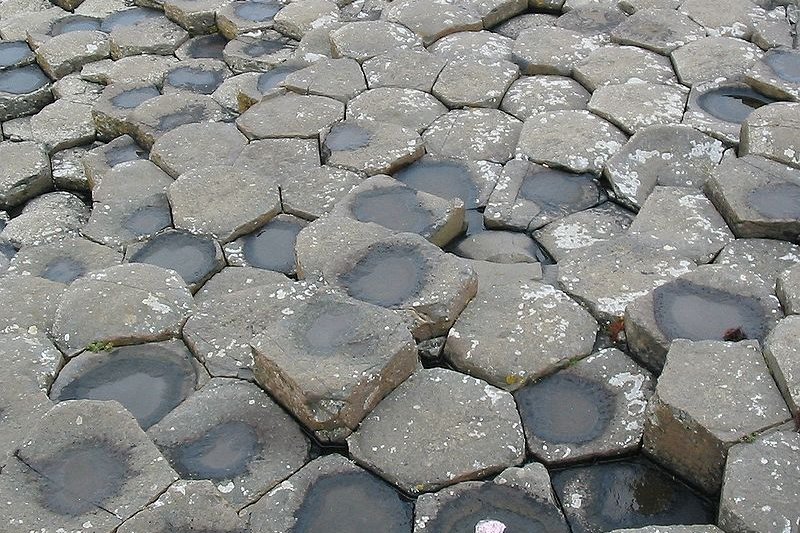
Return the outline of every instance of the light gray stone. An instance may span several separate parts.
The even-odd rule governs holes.
[[[784,241],[768,239],[744,239],[740,238],[727,245],[718,255],[714,262],[715,264],[728,265],[737,270],[754,273],[763,279],[770,287],[783,271],[793,267],[800,262],[800,246]]]
[[[150,159],[174,178],[189,172],[195,172],[212,165],[232,165],[247,144],[247,139],[233,124],[208,122],[197,124],[186,124],[173,129],[163,135],[153,144],[150,154]]]
[[[203,122],[219,121],[227,117],[225,110],[210,96],[183,92],[159,96],[146,101],[133,110],[128,117],[130,124],[131,134],[141,146],[150,149],[156,140],[165,133],[173,129],[186,124],[195,124]]]
[[[89,147],[78,147],[66,149],[55,153],[51,156],[51,165],[52,169],[53,183],[58,189],[85,192],[89,192],[90,190],[84,167],[82,163],[83,158],[91,146]]]
[[[428,47],[428,51],[437,56],[450,60],[464,60],[468,59],[475,60],[480,59],[512,61],[512,50],[514,46],[514,40],[492,32],[483,30],[481,31],[469,31],[454,33],[444,37]]]
[[[288,280],[283,273],[252,267],[229,266],[212,276],[194,296],[195,301],[198,307],[208,301],[226,296],[234,292],[260,286],[281,283]]]
[[[518,15],[507,20],[492,29],[492,31],[509,38],[516,39],[521,32],[532,27],[541,26],[551,26],[559,16],[554,13],[545,13],[535,12],[533,13],[526,13]]]
[[[1,142],[0,147],[0,181],[2,189],[0,193],[0,205],[3,209],[23,203],[52,188],[50,161],[46,152],[40,144],[32,142]]]
[[[468,2],[461,4],[448,3],[431,0],[402,0],[393,3],[382,13],[382,17],[391,22],[401,24],[410,29],[422,38],[424,44],[428,46],[446,35],[457,32],[482,30],[484,26],[482,19],[475,6]]]
[[[587,105],[587,109],[616,125],[626,133],[633,134],[649,126],[664,124],[679,124],[682,119],[689,91],[677,85],[668,85],[629,81],[624,84],[603,86],[596,89]]]
[[[59,100],[44,108],[31,118],[31,134],[34,140],[45,145],[49,152],[56,152],[67,148],[90,143],[95,139],[96,131],[91,112],[91,106],[65,100]]]
[[[776,286],[776,293],[787,315],[800,314],[800,267],[794,265],[778,276]]]
[[[189,33],[176,24],[162,16],[158,16],[141,20],[135,24],[116,27],[110,32],[110,53],[112,58],[116,60],[124,57],[147,54],[171,56],[178,47],[189,38]]]
[[[115,84],[108,86],[100,97],[92,105],[92,115],[98,135],[102,138],[112,139],[132,132],[132,122],[130,118],[131,113],[144,102],[160,96],[160,91],[153,85],[137,83],[133,84]]]
[[[515,118],[501,111],[492,109],[465,109],[461,110],[453,110],[435,120],[422,136],[429,153],[460,159],[481,160],[504,163],[514,156],[514,147],[519,139],[522,123]]]
[[[524,76],[513,82],[506,92],[502,100],[501,109],[521,120],[525,121],[537,114],[551,111],[571,109],[576,110],[585,109],[590,97],[589,92],[573,79],[567,77],[548,75],[537,75],[533,76]]]
[[[176,57],[148,54],[124,57],[110,63],[107,70],[98,74],[94,80],[84,72],[88,66],[83,68],[82,75],[93,81],[110,84],[117,83],[147,83],[161,85],[166,72],[178,62]]]
[[[754,154],[763,156],[800,169],[800,144],[798,140],[797,130],[800,125],[800,103],[791,103],[779,102],[764,106],[752,112],[742,124],[741,135],[740,155]]]
[[[383,87],[398,87],[430,92],[439,74],[447,63],[446,59],[423,51],[400,49],[396,49],[363,62],[362,66],[368,86],[372,89]]]
[[[432,95],[415,89],[388,87],[381,87],[363,92],[347,103],[346,116],[350,119],[380,122],[395,124],[422,133],[434,120],[448,111],[446,107]]]
[[[25,276],[5,276],[0,279],[0,295],[8,302],[14,302],[14,305],[4,306],[0,312],[0,332],[7,333],[19,333],[43,331],[51,331],[54,316],[65,285],[41,278]]]
[[[425,151],[422,139],[416,131],[395,124],[364,120],[347,120],[333,125],[322,137],[321,150],[322,159],[327,165],[365,174],[369,176],[390,173],[422,157]]]
[[[343,58],[341,59],[324,59],[316,62],[309,66],[291,73],[286,77],[282,84],[286,88],[296,93],[324,96],[338,100],[346,103],[360,93],[366,90],[364,75],[358,62],[351,59]]]
[[[75,236],[86,223],[89,217],[90,211],[82,199],[69,192],[59,191],[41,195],[28,202],[23,209],[21,214],[10,221],[5,227],[0,235],[18,247],[48,243]]]
[[[248,138],[253,139],[287,137],[313,138],[318,136],[320,132],[329,127],[335,122],[344,118],[344,104],[336,100],[322,96],[288,95],[267,99],[251,107],[236,120],[237,125]]]
[[[283,7],[274,17],[274,28],[278,31],[298,40],[302,39],[307,32],[339,20],[339,10],[336,4],[327,0],[308,0],[300,3],[290,3]]]
[[[282,207],[285,212],[308,220],[312,220],[330,213],[336,203],[354,187],[363,181],[361,176],[348,170],[323,165],[300,172],[291,172],[279,179],[282,189]]]
[[[487,161],[469,161],[446,158],[433,155],[427,155],[419,160],[393,174],[394,178],[416,189],[447,199],[459,198],[464,202],[466,209],[477,209],[485,206],[491,193],[496,186],[503,168],[500,164]]]
[[[478,107],[497,108],[510,85],[519,76],[519,68],[514,64],[505,60],[488,60],[483,58],[475,60],[453,60],[448,63],[439,75],[433,89],[433,94],[446,105],[451,108],[470,107]]]
[[[763,351],[765,359],[776,382],[787,404],[794,415],[800,412],[800,348],[796,341],[800,332],[800,316],[789,316],[779,321],[766,338]]]
[[[754,63],[762,57],[762,52],[758,47],[746,41],[729,37],[706,37],[689,43],[671,52],[671,56],[678,78],[684,85],[691,86],[695,84],[720,78],[735,79],[741,78]]]
[[[33,114],[52,102],[53,98],[50,81],[46,74],[36,65],[29,65],[15,69],[11,69],[0,73],[0,81],[5,76],[17,76],[21,75],[30,79],[34,80],[31,84],[14,88],[10,87],[0,90],[0,121],[6,121]]]
[[[575,65],[586,58],[590,53],[598,48],[596,44],[578,32],[563,28],[542,26],[524,30],[515,41],[513,52],[514,61],[519,64],[523,74],[546,74],[566,76],[571,76]]]
[[[67,284],[90,271],[102,269],[122,263],[122,255],[109,247],[98,244],[81,237],[74,237],[52,243],[35,246],[27,246],[20,250],[11,262],[8,273],[26,276],[36,276],[56,282]]]
[[[230,0],[164,0],[162,7],[166,16],[177,23],[189,32],[193,34],[198,34],[211,33],[216,30],[216,12],[221,8],[230,2]]]
[[[331,32],[330,37],[334,57],[349,57],[361,63],[376,56],[399,49],[422,50],[422,40],[410,30],[401,25],[386,21],[375,21],[350,22]]]
[[[82,79],[79,73],[71,73],[54,82],[52,87],[53,95],[58,99],[65,99],[79,103],[90,104],[94,104],[101,96],[105,88],[102,84],[92,82]]]
[[[781,48],[770,50],[745,73],[745,82],[761,93],[779,100],[785,100],[800,101],[800,83],[791,74],[790,65],[796,65],[800,60],[800,52],[790,49]]]
[[[286,175],[298,173],[303,174],[317,169],[320,165],[319,145],[317,140],[293,138],[276,138],[252,141],[245,146],[234,163],[234,167],[241,168],[253,172],[267,174],[279,179]]]
[[[230,40],[236,39],[241,34],[254,34],[270,29],[274,26],[274,17],[284,5],[284,2],[252,2],[242,3],[234,2],[225,4],[216,10],[216,22],[218,32],[226,38]]]
[[[36,49],[37,60],[44,71],[54,79],[58,79],[72,72],[80,69],[86,64],[109,57],[110,53],[110,42],[107,34],[99,31],[73,31],[56,36],[49,39]]]
[[[691,42],[705,37],[706,33],[702,27],[687,16],[673,9],[665,8],[647,8],[645,9],[638,9],[625,21],[616,27],[611,34],[612,41],[620,44],[636,46],[651,50],[663,55],[667,55],[677,48]]]
[[[748,39],[752,36],[754,22],[765,17],[765,11],[750,0],[725,0],[713,6],[700,0],[686,0],[681,4],[679,11],[687,15],[693,20],[705,28],[708,34],[712,36],[725,36]]]
[[[261,72],[274,68],[287,61],[292,61],[296,53],[297,43],[277,32],[269,30],[257,34],[258,36],[243,35],[229,42],[223,50],[223,58],[233,71],[237,73],[254,71]]]

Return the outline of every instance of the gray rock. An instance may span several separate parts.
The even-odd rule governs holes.
[[[261,72],[274,68],[284,62],[290,61],[296,53],[297,43],[272,30],[257,33],[257,37],[245,35],[231,41],[226,45],[223,51],[223,58],[233,71],[237,73],[254,71]]]
[[[26,393],[37,390],[46,394],[64,363],[64,358],[44,333],[34,327],[24,331],[0,334],[2,341],[2,347],[0,351],[2,355],[10,386],[15,382],[26,385]],[[24,388],[16,388],[18,392]],[[9,399],[10,395],[3,399]]]
[[[519,64],[523,74],[546,74],[566,76],[571,76],[575,65],[586,58],[593,51],[599,47],[580,33],[565,28],[540,26],[527,29],[520,33],[514,44],[513,53],[514,61]]]
[[[553,13],[545,13],[535,12],[533,13],[526,13],[518,15],[507,20],[492,29],[492,31],[509,38],[515,39],[519,36],[521,32],[532,27],[541,26],[551,26],[559,16]]]
[[[175,93],[156,97],[146,101],[133,110],[128,117],[131,125],[131,134],[138,143],[149,150],[157,139],[165,133],[181,125],[223,120],[227,116],[226,112],[211,96],[189,93]]]
[[[8,302],[13,302],[13,305],[4,306],[0,312],[0,330],[4,333],[19,333],[45,331],[51,330],[55,313],[61,296],[65,288],[63,284],[57,283],[43,278],[23,276],[5,276],[0,279],[0,295]]]
[[[89,401],[65,402],[52,408],[34,428],[29,438],[15,453],[0,476],[0,484],[7,503],[0,511],[0,519],[7,524],[13,523],[31,530],[54,531],[60,528],[76,531],[85,530],[87,521],[95,531],[110,532],[146,505],[173,482],[177,477],[127,411],[115,402]]]
[[[499,110],[487,109],[465,109],[461,110],[453,110],[435,120],[425,132],[423,136],[427,150],[431,153],[459,159],[484,160],[500,163],[504,163],[514,156],[514,148],[520,135],[522,123],[513,117]]]
[[[255,72],[245,72],[228,78],[212,93],[212,97],[223,107],[229,112],[237,113],[241,113],[262,99],[264,95],[258,88],[258,84],[262,74]],[[283,89],[271,89],[275,91],[283,91]],[[267,89],[265,93],[271,90]]]
[[[274,17],[284,5],[282,2],[270,2],[265,5],[249,3],[245,4],[225,3],[216,10],[216,22],[218,32],[226,38],[232,40],[243,34],[256,34],[262,31],[270,29],[274,26]]]
[[[137,83],[133,84],[114,84],[107,87],[103,92],[102,96],[92,104],[92,115],[98,134],[102,138],[112,139],[124,134],[132,133],[132,122],[130,118],[131,113],[140,105],[147,101],[160,96],[159,90],[153,85]]]
[[[721,529],[713,525],[672,525],[670,526],[649,526],[633,529],[616,529],[609,533],[723,533]],[[641,1],[643,0],[623,0],[624,2]]]
[[[678,77],[683,84],[689,86],[702,82],[721,78],[734,79],[741,78],[754,63],[761,58],[762,54],[761,50],[751,43],[730,37],[705,37],[682,46],[671,53],[671,57]]]
[[[495,187],[502,171],[502,165],[486,161],[468,161],[445,158],[432,155],[428,155],[393,174],[394,178],[420,191],[427,192],[445,199],[460,198],[464,203],[467,209],[475,209],[485,206],[492,191]]]
[[[146,54],[121,58],[108,65],[108,70],[100,73],[95,81],[109,84],[120,83],[147,83],[161,85],[163,78],[167,71],[177,63],[177,58],[170,56]],[[85,72],[87,67],[83,67]],[[86,74],[82,70],[82,75]]]
[[[454,4],[442,3],[431,0],[402,0],[393,3],[382,13],[382,17],[391,22],[401,24],[410,29],[422,38],[425,45],[429,46],[439,39],[451,33],[466,31],[478,31],[484,28],[481,16],[475,7],[468,2],[461,4]]]
[[[765,359],[776,382],[787,404],[794,415],[800,412],[800,349],[796,342],[800,329],[800,316],[789,316],[779,321],[766,338],[763,351]]]
[[[321,149],[323,160],[328,165],[368,175],[387,174],[420,158],[425,153],[422,140],[416,131],[394,124],[363,120],[349,120],[334,125],[323,135]]]
[[[344,104],[336,100],[321,96],[310,96],[289,94],[264,100],[245,111],[236,121],[237,126],[250,139],[285,137],[313,138],[318,136],[320,132],[329,127],[334,123],[344,118]]]
[[[118,345],[162,340],[179,335],[180,330],[193,307],[191,295],[181,278],[173,271],[146,264],[124,264],[92,272],[71,284],[62,298],[54,320],[53,336],[60,348],[73,355],[93,342],[111,343]],[[105,319],[98,320],[99,315]]]
[[[56,152],[67,148],[90,143],[95,139],[96,131],[91,112],[91,106],[64,100],[59,100],[47,106],[31,118],[31,134],[34,140],[45,145],[49,152]]]
[[[306,219],[312,220],[330,213],[336,203],[363,179],[357,174],[347,170],[324,165],[301,172],[290,172],[280,179],[282,190],[282,205],[284,212]]]
[[[151,148],[150,159],[174,178],[189,172],[196,172],[208,166],[232,165],[247,144],[247,139],[233,124],[209,122],[197,124],[186,124],[173,129],[158,138]]]
[[[519,68],[514,64],[505,60],[499,60],[477,59],[478,60],[453,60],[448,63],[439,75],[433,89],[433,94],[446,105],[451,108],[470,107],[478,107],[497,108],[510,85],[519,76]]]
[[[442,103],[430,94],[413,89],[388,87],[382,87],[364,92],[347,102],[346,116],[350,119],[389,123],[416,130],[420,134],[436,119],[448,111]]]
[[[449,332],[443,354],[454,368],[485,380],[495,386],[509,390],[514,390],[553,371],[570,360],[584,357],[592,351],[598,329],[597,323],[588,312],[555,287],[534,281],[528,276],[520,276],[516,266],[480,262],[471,262],[478,275],[478,292],[459,317]]]
[[[604,173],[619,201],[636,209],[640,208],[657,185],[676,187],[691,187],[700,189],[721,161],[724,147],[722,143],[689,127],[680,125],[650,126],[638,132],[614,155],[609,159],[604,169]]]
[[[761,93],[776,99],[798,101],[800,100],[800,85],[783,67],[784,63],[792,63],[800,61],[800,51],[783,48],[770,50],[745,73],[745,82]]]
[[[220,165],[207,167],[187,172],[183,174],[169,186],[167,192],[172,209],[173,219],[175,226],[195,233],[208,234],[224,242],[232,240],[264,224],[280,212],[280,201],[278,187],[275,178],[243,169]]]
[[[50,81],[46,74],[36,65],[30,65],[19,68],[0,72],[0,80],[5,81],[4,77],[19,76],[35,80],[34,84],[0,90],[0,121],[5,121],[33,114],[52,102],[53,98]]]
[[[5,467],[15,449],[22,444],[27,437],[29,432],[52,407],[52,403],[47,397],[46,392],[41,390],[28,379],[15,378],[8,379],[0,392],[0,409],[2,413],[0,420],[0,466]]]
[[[180,62],[166,72],[163,81],[162,93],[167,94],[178,92],[188,92],[202,94],[212,94],[225,79],[231,75],[231,71],[223,61],[207,58],[201,59],[187,59]]]
[[[101,96],[105,88],[102,84],[92,82],[82,79],[79,73],[73,73],[67,75],[53,83],[52,90],[54,96],[58,99],[65,99],[79,103],[92,104]]]
[[[343,58],[341,59],[322,59],[309,66],[291,73],[285,78],[282,85],[291,91],[301,94],[325,96],[346,103],[360,93],[366,90],[366,83],[359,63],[351,59]]]
[[[334,57],[348,57],[356,60],[360,63],[379,55],[399,49],[422,50],[422,40],[410,30],[401,25],[386,21],[365,21],[363,22],[350,22],[331,32],[330,37]]]
[[[763,156],[800,169],[800,145],[797,140],[797,130],[800,125],[800,103],[789,103],[780,102],[767,105],[753,111],[742,124],[741,135],[740,155],[754,154]]]
[[[800,246],[784,241],[765,239],[737,239],[725,247],[718,255],[714,262],[716,264],[726,265],[743,272],[751,272],[762,278],[770,287],[782,272],[800,263]]]
[[[447,250],[461,257],[475,260],[506,264],[524,264],[525,267],[534,269],[536,273],[536,279],[541,279],[541,265],[538,263],[544,259],[543,253],[534,240],[525,233],[496,230],[480,230],[476,231],[468,230],[467,235],[449,246]],[[476,213],[482,217],[480,211]]]
[[[446,59],[434,55],[423,51],[396,49],[363,62],[362,66],[368,86],[372,89],[383,87],[398,87],[430,92],[439,74],[446,64]]]
[[[428,47],[428,51],[435,55],[449,60],[486,59],[495,61],[502,60],[512,61],[512,49],[514,45],[514,40],[489,31],[467,31],[447,35]]]
[[[776,293],[787,315],[796,314],[800,314],[800,267],[795,266],[788,269],[778,276],[776,287]]]
[[[26,246],[14,257],[8,270],[9,273],[25,276],[36,276],[56,282],[67,284],[90,271],[106,268],[122,262],[122,255],[111,248],[90,241],[81,237],[75,237],[58,241],[54,243],[35,246]]]
[[[37,60],[42,68],[51,78],[58,79],[74,71],[81,69],[83,65],[109,57],[110,53],[110,44],[108,34],[98,31],[74,31],[61,34],[49,39],[36,49]]]
[[[587,111],[577,110],[563,110],[539,114],[524,123],[517,147],[517,155],[539,163],[561,167],[577,173],[591,172],[600,173],[607,160],[619,150],[627,142],[627,137],[618,129],[610,123]]]
[[[195,302],[199,306],[210,300],[221,298],[234,292],[264,285],[270,285],[287,281],[286,276],[281,273],[253,267],[247,267],[229,266],[212,276],[194,296]]]
[[[524,76],[513,82],[506,92],[501,104],[501,109],[521,120],[527,120],[537,114],[546,112],[569,109],[577,110],[586,108],[590,95],[580,84],[571,78],[549,75],[537,75],[535,76]]]
[[[768,13],[768,17],[760,20],[756,20],[753,25],[753,33],[751,37],[752,42],[758,46],[763,50],[767,51],[772,48],[791,48],[793,41],[793,37],[791,33],[791,24],[785,14],[785,7],[779,6]],[[776,17],[769,16],[776,13]],[[768,8],[772,6],[767,5]]]
[[[3,209],[23,203],[52,188],[50,161],[42,145],[32,142],[1,142],[0,147],[0,188],[0,205]]]
[[[282,138],[276,138],[252,141],[245,146],[234,163],[234,167],[244,169],[252,172],[269,174],[278,179],[290,174],[311,172],[320,166],[319,144],[316,139]]]
[[[689,91],[677,85],[668,85],[629,81],[624,84],[603,86],[596,89],[586,108],[614,124],[628,134],[633,134],[649,126],[663,124],[679,124],[682,119]]]
[[[280,9],[274,18],[274,28],[278,31],[295,39],[300,40],[308,32],[339,20],[339,10],[336,4],[327,0],[311,0],[301,3],[290,3]]]
[[[179,26],[164,17],[158,16],[142,20],[132,25],[125,25],[114,28],[110,34],[110,55],[114,59],[144,54],[148,54],[169,56],[174,54],[175,50],[189,38],[189,33]]]
[[[248,267],[272,270],[292,277],[296,272],[296,262],[294,251],[296,236],[309,222],[288,214],[279,214],[263,226],[246,235],[224,245],[225,260],[229,266]]]
[[[636,10],[628,19],[616,27],[611,34],[612,41],[621,44],[638,46],[665,55],[686,44],[705,37],[706,33],[702,27],[687,16],[673,9],[665,8],[646,8]]]
[[[705,341],[695,342],[679,339],[672,343],[654,395],[648,405],[643,447],[646,453],[709,493],[716,492],[722,484],[726,457],[730,447],[754,433],[787,420],[790,414],[775,384],[763,359],[757,342],[728,343],[720,341]]]
[[[193,34],[213,33],[216,29],[216,12],[230,1],[228,0],[163,0],[163,9],[166,16],[177,23],[189,32]]]
[[[51,162],[53,181],[56,188],[83,192],[89,192],[90,190],[82,161],[83,157],[88,151],[89,147],[77,147],[60,151],[51,156]]]
[[[729,452],[720,501],[719,525],[727,531],[733,532],[756,531],[789,531],[800,526],[796,510],[800,499],[800,466],[797,459],[797,450],[800,445],[800,434],[789,431],[779,431],[762,436],[753,442],[745,442],[732,447]]]
[[[416,346],[410,333],[400,317],[391,311],[350,298],[336,291],[321,290],[311,294],[299,293],[284,299],[280,316],[251,340],[255,362],[255,380],[263,387],[321,440],[338,442],[344,440],[385,396],[412,374],[417,362]]]
[[[59,191],[41,195],[28,202],[23,209],[21,214],[10,221],[3,230],[0,237],[5,238],[17,247],[42,244],[56,241],[78,235],[79,230],[87,223],[90,211],[82,199],[68,192]]]
[[[524,440],[518,414],[511,395],[480,380],[444,369],[437,368],[418,371],[382,401],[362,423],[358,430],[348,438],[349,450],[357,462],[368,467],[407,492],[415,494],[438,489],[458,482],[482,477],[522,462],[524,454]],[[413,406],[431,403],[437,405],[437,410],[417,409]],[[425,450],[426,454],[420,458],[418,450]],[[440,423],[444,418],[450,421],[445,426]]]
[[[752,35],[753,25],[756,20],[764,18],[765,11],[750,0],[726,0],[712,6],[700,0],[689,0],[683,2],[680,7],[680,11],[705,28],[708,34],[714,36],[719,35],[747,39]]]

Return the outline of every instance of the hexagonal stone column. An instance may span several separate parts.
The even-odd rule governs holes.
[[[20,204],[52,188],[50,164],[46,153],[41,144],[31,142],[22,142],[18,143],[4,142],[0,144],[0,198],[0,205],[3,209]]]
[[[350,22],[331,32],[330,37],[333,53],[333,57],[350,57],[362,63],[366,60],[384,53],[400,49],[422,50],[422,40],[408,28],[395,23],[384,20],[376,21]]]
[[[311,138],[316,137],[324,130],[337,121],[343,119],[345,106],[342,102],[324,96],[306,95],[297,95],[291,93],[273,98],[267,99],[251,107],[236,119],[236,123],[240,130],[250,139],[289,137]]]
[[[613,30],[611,34],[612,41],[621,44],[637,46],[648,49],[663,55],[667,55],[673,50],[683,45],[705,37],[706,33],[702,27],[685,15],[672,9],[639,9]]]
[[[728,266],[733,268],[755,273],[768,284],[772,284],[784,271],[791,268],[800,263],[800,246],[789,242],[771,239],[745,239],[739,238],[727,245],[718,255],[713,263]]]
[[[727,532],[743,533],[747,531],[789,531],[800,526],[797,510],[800,503],[800,462],[797,451],[800,447],[800,433],[784,430],[769,433],[760,437],[754,441],[737,444],[730,449],[720,499],[719,524]]]
[[[593,91],[602,86],[626,83],[633,78],[651,83],[660,84],[676,81],[674,72],[669,59],[653,52],[638,47],[609,45],[599,48],[590,53],[588,57],[576,65],[573,72],[575,79],[588,89]]]
[[[554,287],[520,276],[514,266],[472,261],[471,264],[478,274],[478,292],[460,315],[448,334],[444,350],[445,357],[455,368],[485,380],[498,387],[513,390],[552,371],[572,359],[577,359],[590,354],[599,327],[592,316],[564,293]]]
[[[776,292],[786,314],[800,314],[800,266],[794,266],[785,271],[778,277],[776,287]]]
[[[800,330],[800,316],[794,315],[782,319],[775,326],[766,338],[763,351],[765,359],[786,402],[795,417],[800,413],[800,346],[797,341]]]
[[[643,447],[646,453],[711,494],[721,487],[726,458],[730,447],[755,433],[788,420],[790,414],[762,356],[757,342],[690,341],[679,339],[672,343],[654,395],[648,405]]]
[[[453,110],[435,120],[425,132],[423,136],[427,150],[432,153],[447,157],[482,160],[504,163],[513,157],[514,149],[519,137],[522,124],[519,120],[501,111],[492,109],[464,109],[462,110]]]
[[[678,77],[683,84],[689,86],[705,81],[721,78],[735,79],[742,77],[747,70],[763,55],[762,51],[755,45],[743,40],[729,37],[710,36],[687,44],[675,50],[670,54]]]
[[[247,143],[247,139],[233,124],[208,122],[197,124],[187,124],[176,128],[162,135],[151,148],[150,159],[174,178],[188,171],[195,171],[208,166],[233,164]]]
[[[797,79],[792,75],[792,71],[800,60],[800,54],[795,50],[783,47],[769,49],[762,58],[752,66],[745,76],[745,81],[760,92],[780,100],[792,100],[797,101],[800,97],[800,85]]]
[[[27,530],[51,531],[60,528],[72,531],[82,531],[90,523],[95,531],[109,533],[151,501],[177,479],[176,475],[127,411],[115,402],[75,401],[56,406],[48,412],[0,474],[0,484],[4,497],[4,504],[0,509],[0,519],[5,524],[14,524]]]
[[[434,490],[462,481],[480,478],[521,462],[524,455],[524,440],[518,413],[511,395],[480,380],[441,368],[420,370],[383,400],[362,423],[358,430],[347,439],[352,457],[409,493],[417,493]],[[436,410],[426,407],[436,405]]]
[[[612,123],[628,134],[633,134],[649,126],[681,123],[689,91],[685,88],[678,85],[657,84],[630,80],[624,84],[603,86],[596,89],[586,108]]]
[[[763,156],[800,169],[800,142],[798,142],[798,128],[800,128],[800,103],[777,102],[760,108],[752,112],[742,124],[741,135],[740,155],[754,154]]]
[[[387,174],[423,156],[424,150],[422,139],[415,131],[395,124],[364,120],[349,120],[334,125],[322,136],[321,153],[323,161],[329,165],[368,175]]]

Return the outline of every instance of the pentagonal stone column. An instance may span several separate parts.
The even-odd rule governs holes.
[[[797,417],[800,412],[800,345],[796,342],[800,335],[800,316],[793,315],[780,320],[768,335],[764,344],[764,356],[772,374],[792,413]]]

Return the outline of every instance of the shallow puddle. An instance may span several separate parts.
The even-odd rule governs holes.
[[[264,22],[272,19],[283,6],[276,2],[254,1],[247,1],[243,2],[238,2],[233,12],[239,17],[243,19],[255,22]]]
[[[128,90],[117,95],[111,99],[111,104],[115,107],[122,109],[132,109],[137,107],[144,102],[160,95],[160,93],[156,87],[141,87]]]
[[[309,489],[302,504],[295,514],[297,520],[291,533],[321,533],[336,532],[359,533],[409,533],[412,528],[412,504],[406,501],[390,486],[367,472],[356,472],[344,474],[332,475],[319,478]]]
[[[261,450],[257,432],[251,425],[235,420],[222,423],[214,427],[200,437],[171,448],[166,452],[174,469],[185,479],[211,479],[215,480],[230,479],[244,473],[251,461]]]
[[[370,142],[372,135],[368,130],[356,124],[350,123],[339,123],[331,128],[324,141],[324,147],[331,151],[351,151],[366,147]]]
[[[140,22],[145,20],[162,16],[162,12],[158,10],[138,7],[137,8],[129,9],[113,13],[105,18],[100,27],[100,31],[109,32],[117,28],[132,26]]]
[[[415,297],[423,287],[427,268],[424,257],[417,249],[406,246],[374,246],[355,265],[350,271],[340,277],[341,282],[350,296],[366,302],[385,307],[397,307]]]
[[[263,39],[254,42],[244,47],[242,50],[244,54],[252,58],[257,58],[263,56],[272,54],[284,48],[287,44],[282,41],[276,40]]]
[[[532,497],[520,490],[489,482],[467,492],[443,505],[435,518],[427,523],[425,529],[426,533],[568,533],[568,528],[555,507]]]
[[[432,161],[420,160],[397,172],[392,176],[397,180],[417,190],[423,191],[446,199],[461,198],[466,206],[474,205],[478,192],[477,188],[471,178],[468,169],[464,164],[453,161]]]
[[[79,15],[70,15],[58,20],[52,24],[48,33],[51,37],[77,31],[94,31],[100,29],[102,22],[100,19]]]
[[[387,187],[364,191],[356,196],[352,208],[352,212],[356,219],[362,222],[373,222],[399,232],[423,233],[431,229],[436,221],[434,215],[429,211],[421,206],[416,193],[413,189],[402,187]]]
[[[767,329],[767,322],[764,311],[757,299],[734,294],[717,289],[696,285],[689,281],[679,279],[654,289],[653,304],[656,324],[669,341],[678,338],[695,341],[706,340],[723,340],[762,339]],[[734,333],[738,338],[733,338]]]
[[[721,87],[700,95],[697,100],[699,107],[720,120],[738,124],[743,122],[753,110],[774,102],[775,101],[749,88],[739,87]]]
[[[147,152],[134,143],[118,146],[108,149],[105,153],[106,163],[112,167],[124,162],[142,159],[147,159]]]
[[[573,533],[583,533],[607,531],[619,528],[637,528],[649,525],[702,524],[714,523],[714,511],[709,501],[644,458],[636,458],[576,467],[552,472],[551,479],[557,494],[564,505],[564,510]]]
[[[86,442],[58,452],[56,457],[42,464],[36,464],[36,470],[41,476],[40,492],[43,505],[52,511],[62,515],[77,516],[103,507],[103,502],[116,495],[123,485],[128,474],[127,457],[120,451],[114,449],[110,443],[94,442]]]
[[[281,66],[272,69],[260,75],[257,82],[257,90],[263,94],[270,90],[277,88],[285,79],[291,73],[299,70],[299,67],[293,66]]]
[[[214,92],[224,80],[225,76],[221,71],[203,70],[205,69],[190,67],[180,67],[169,72],[165,79],[165,85],[201,94],[210,94]]]
[[[228,42],[226,38],[220,34],[212,34],[194,38],[189,46],[187,51],[189,57],[197,59],[202,58],[210,58],[223,60],[223,51]]]
[[[156,236],[149,240],[142,248],[138,250],[129,258],[129,262],[147,263],[176,271],[188,285],[193,285],[202,281],[217,267],[215,242],[209,238],[199,236],[184,232],[170,231]]]
[[[137,209],[127,217],[123,224],[123,228],[138,236],[150,235],[172,225],[171,212],[168,204],[166,205],[158,205],[144,206]]]
[[[18,64],[23,61],[33,58],[33,53],[25,42],[0,42],[0,69],[7,68]]]
[[[249,266],[290,274],[294,273],[296,264],[294,251],[297,235],[304,228],[302,224],[286,220],[272,220],[260,229],[242,238],[243,245],[242,250],[245,260]]]
[[[596,205],[600,200],[600,192],[590,174],[577,175],[557,170],[549,170],[532,174],[526,175],[519,190],[519,196],[537,204],[545,211],[569,213],[583,210]]]
[[[355,336],[361,317],[351,306],[346,305],[332,306],[323,304],[322,308],[314,310],[307,314],[308,323],[302,325],[306,342],[315,353],[333,352],[336,348],[350,344],[356,340]]]
[[[39,275],[40,277],[61,283],[68,284],[86,273],[87,269],[86,265],[73,258],[66,257],[62,257],[50,261]]]
[[[516,392],[515,396],[520,412],[524,428],[544,441],[556,444],[567,443],[582,444],[601,437],[615,416],[615,399],[613,394],[601,383],[560,372],[527,386]]]
[[[765,55],[763,60],[780,79],[792,83],[800,83],[800,54],[777,49],[773,49]]]
[[[50,81],[46,74],[42,71],[38,65],[28,65],[26,66],[0,71],[0,92],[20,95],[31,93],[47,85]]]
[[[748,202],[760,215],[771,219],[786,220],[793,220],[800,219],[800,185],[789,183],[779,183],[758,188],[749,193]]]

